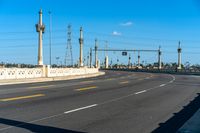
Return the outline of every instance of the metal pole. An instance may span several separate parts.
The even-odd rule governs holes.
[[[162,52],[161,51],[161,47],[159,45],[158,56],[158,69],[160,70],[162,67],[161,60],[161,56]]]
[[[51,36],[52,24],[52,20],[51,11],[47,12],[49,13],[49,62],[51,67],[51,57],[52,59],[51,55],[52,57],[51,51],[51,47],[52,43]]]
[[[130,68],[131,64],[131,55],[129,53],[129,59],[128,64],[128,68]]]
[[[97,52],[98,48],[97,43],[97,38],[95,41],[95,68],[99,67],[98,66],[98,57]]]
[[[140,52],[138,52],[138,67],[140,67]]]
[[[106,56],[105,59],[105,69],[109,68],[108,67],[108,56]]]
[[[92,68],[92,48],[90,48],[90,68]]]

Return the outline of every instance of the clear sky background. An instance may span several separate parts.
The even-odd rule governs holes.
[[[90,47],[94,47],[94,41],[96,37],[99,41],[99,47],[104,49],[107,40],[109,48],[124,49],[158,49],[159,45],[161,45],[163,62],[177,62],[177,52],[178,42],[180,39],[183,50],[183,63],[188,61],[193,64],[200,63],[200,0],[133,0],[0,0],[0,61],[3,62],[37,64],[38,35],[35,29],[35,25],[38,21],[38,12],[42,7],[43,11],[43,22],[46,26],[46,31],[44,35],[44,63],[49,65],[49,18],[48,11],[52,11],[52,57],[53,63],[56,63],[56,57],[60,57],[59,63],[64,62],[67,38],[67,25],[72,24],[72,42],[74,61],[78,61],[79,47],[78,39],[79,37],[79,30],[80,26],[83,26],[84,32],[84,55],[86,58]],[[122,57],[120,52],[111,52],[107,54],[114,64],[118,58],[120,62],[126,64],[128,61],[128,57]],[[141,60],[147,63],[157,62],[157,53],[141,53]],[[137,53],[129,53],[132,57],[132,63],[136,62]],[[104,57],[104,53],[99,53],[102,60]]]

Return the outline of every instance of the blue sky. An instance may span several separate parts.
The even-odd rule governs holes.
[[[84,32],[84,54],[86,57],[90,47],[94,47],[94,41],[96,37],[99,41],[99,47],[104,49],[107,40],[109,48],[125,49],[157,49],[160,44],[163,52],[162,60],[165,62],[177,62],[177,50],[178,42],[180,39],[183,50],[183,63],[188,61],[194,64],[199,63],[200,49],[200,41],[199,37],[200,33],[200,0],[152,0],[154,1],[146,0],[80,0],[16,0],[0,0],[0,61],[16,63],[26,63],[37,64],[37,56],[38,36],[35,30],[35,25],[38,21],[38,12],[41,7],[43,10],[44,23],[46,26],[46,31],[44,35],[44,63],[49,64],[49,35],[48,31],[49,27],[49,18],[48,11],[52,11],[52,59],[55,64],[56,62],[56,57],[60,57],[60,62],[64,60],[66,43],[66,32],[68,23],[72,25],[72,43],[74,59],[76,62],[78,59],[78,51],[79,47],[78,40],[79,30],[80,26],[83,26]],[[141,60],[148,63],[157,62],[157,53],[141,53]],[[107,54],[115,63],[117,58],[125,65],[128,61],[128,57],[122,57],[120,52],[111,52]],[[132,63],[136,62],[137,53],[129,53],[132,57]],[[104,58],[104,53],[99,53],[100,60]]]

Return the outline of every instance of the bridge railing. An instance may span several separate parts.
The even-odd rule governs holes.
[[[76,75],[82,75],[87,74],[98,73],[98,69],[94,68],[51,68],[48,66],[42,66],[44,67],[34,68],[0,68],[0,80],[9,79],[18,79],[35,78],[42,78],[47,77],[45,78],[52,77],[71,76]]]
[[[184,69],[180,70],[172,69],[159,69],[161,70],[157,69],[136,69],[122,68],[110,68],[108,69],[101,69],[104,70],[111,70],[126,71],[140,72],[144,72],[157,73],[164,73],[175,74],[179,74],[194,75],[200,75],[200,70],[196,69],[197,70],[190,70]]]

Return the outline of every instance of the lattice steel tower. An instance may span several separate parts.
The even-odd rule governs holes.
[[[71,25],[68,25],[67,32],[67,44],[65,57],[65,61],[64,62],[66,66],[73,66],[73,61],[72,46],[71,36],[72,34],[71,29]]]

